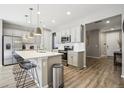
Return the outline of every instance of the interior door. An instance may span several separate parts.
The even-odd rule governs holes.
[[[106,33],[106,51],[107,49],[106,53],[107,51],[107,56],[113,56],[114,51],[119,51],[119,47],[118,43],[119,37],[119,32],[110,32]]]

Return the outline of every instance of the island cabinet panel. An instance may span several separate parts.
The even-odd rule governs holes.
[[[50,56],[52,57],[44,58],[38,58],[37,61],[37,67],[38,75],[40,83],[40,87],[52,87],[52,78],[53,80],[52,75],[52,68],[54,64],[62,63],[61,56]]]
[[[37,69],[39,82],[40,83],[39,87],[48,87],[48,78],[47,80],[48,74],[46,73],[47,71],[47,58],[38,58],[37,60],[36,58],[37,64]],[[34,75],[36,76],[35,73]],[[37,78],[36,77],[36,79],[37,79]]]
[[[26,60],[31,60],[32,63],[37,64],[38,79],[40,83],[39,87],[50,87],[48,86],[52,85],[52,66],[55,64],[62,63],[62,57],[61,59],[62,54],[61,53],[51,52],[45,52],[41,53],[43,52],[31,51],[15,51],[15,53],[19,55],[25,59]],[[34,72],[34,77],[36,80],[37,82],[36,71],[34,71]],[[28,55],[29,54],[31,55]]]
[[[47,76],[48,78],[47,69],[47,58],[38,58],[34,59],[29,59],[31,62],[37,65],[37,70],[38,78],[37,80],[36,72],[37,71],[33,70],[33,75],[39,87],[48,87],[48,81]],[[39,85],[38,82],[37,81],[39,81]]]

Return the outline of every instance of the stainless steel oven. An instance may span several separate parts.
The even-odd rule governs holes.
[[[64,46],[64,50],[60,50],[57,52],[62,53],[63,53],[62,57],[63,63],[64,65],[68,66],[68,50],[73,50],[73,46]]]
[[[63,50],[60,50],[57,52],[62,53],[63,53],[62,58],[63,64],[67,66],[68,65],[67,60],[67,51]]]

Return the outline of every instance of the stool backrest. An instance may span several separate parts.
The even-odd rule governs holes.
[[[24,59],[18,55],[16,54],[17,55],[13,55],[17,62],[19,63],[24,61]]]

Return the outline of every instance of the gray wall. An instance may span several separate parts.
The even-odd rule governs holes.
[[[100,35],[98,34],[100,34],[99,30],[95,30],[91,31],[87,31],[86,34],[87,43],[86,46],[86,55],[90,57],[100,57],[100,42],[99,44],[100,40],[99,42]]]

